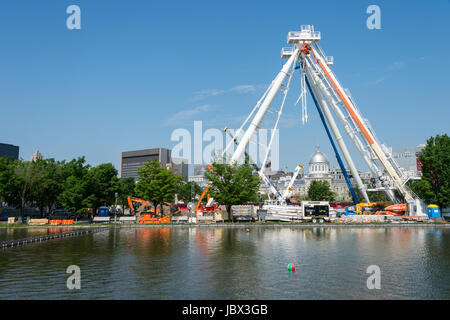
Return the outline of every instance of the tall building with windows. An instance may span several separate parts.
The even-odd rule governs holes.
[[[171,158],[171,150],[163,148],[155,148],[149,149],[123,152],[121,153],[120,172],[120,176],[124,178],[131,177],[137,180],[138,178],[138,168],[144,167],[144,163],[155,159],[160,162],[163,167],[169,169],[173,170],[174,173],[183,175],[183,179],[187,182],[188,174],[188,164],[186,159]]]
[[[407,171],[412,175],[421,175],[419,173],[421,169],[417,159],[420,154],[425,146],[424,144],[420,144],[419,146],[413,147],[394,149],[392,149],[392,156],[394,160],[395,160],[399,167]]]
[[[188,177],[189,165],[188,160],[180,158],[172,158],[171,161],[170,167],[173,171],[176,174],[180,175],[180,173],[183,177],[183,180],[187,182],[188,181]],[[169,165],[170,164],[166,165],[169,166]]]
[[[19,156],[19,147],[14,145],[0,143],[0,157],[2,156],[6,156],[11,158],[15,160],[18,160]]]

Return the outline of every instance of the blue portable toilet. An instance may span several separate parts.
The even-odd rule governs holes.
[[[101,217],[108,217],[109,215],[109,208],[105,206],[102,206],[98,208],[98,216]]]
[[[441,212],[439,206],[431,204],[427,206],[427,214],[429,218],[441,218]]]

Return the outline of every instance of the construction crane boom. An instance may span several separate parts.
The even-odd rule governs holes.
[[[301,170],[302,172],[301,176],[303,177],[304,176],[303,171],[304,166],[303,165],[299,165],[295,167],[294,173],[286,189],[283,194],[283,198],[287,200],[291,195],[292,193],[292,187],[300,172]]]

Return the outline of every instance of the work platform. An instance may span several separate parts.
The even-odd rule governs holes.
[[[303,44],[304,43],[308,43],[320,41],[321,37],[321,33],[318,31],[314,31],[314,26],[310,25],[302,25],[300,31],[292,31],[288,32],[287,41],[290,44],[299,43]]]

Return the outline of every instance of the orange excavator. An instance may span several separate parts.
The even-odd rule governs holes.
[[[133,197],[128,197],[128,203],[133,214],[137,216],[140,224],[155,223],[170,223],[170,218],[156,217],[160,214],[160,209],[157,209],[155,215],[155,209],[146,201],[142,199]]]
[[[140,217],[142,213],[143,214],[151,214],[155,215],[155,211],[153,207],[150,206],[150,203],[142,199],[134,197],[128,197],[127,199],[132,214],[138,216],[136,217]],[[159,209],[157,209],[157,212],[159,212]]]

